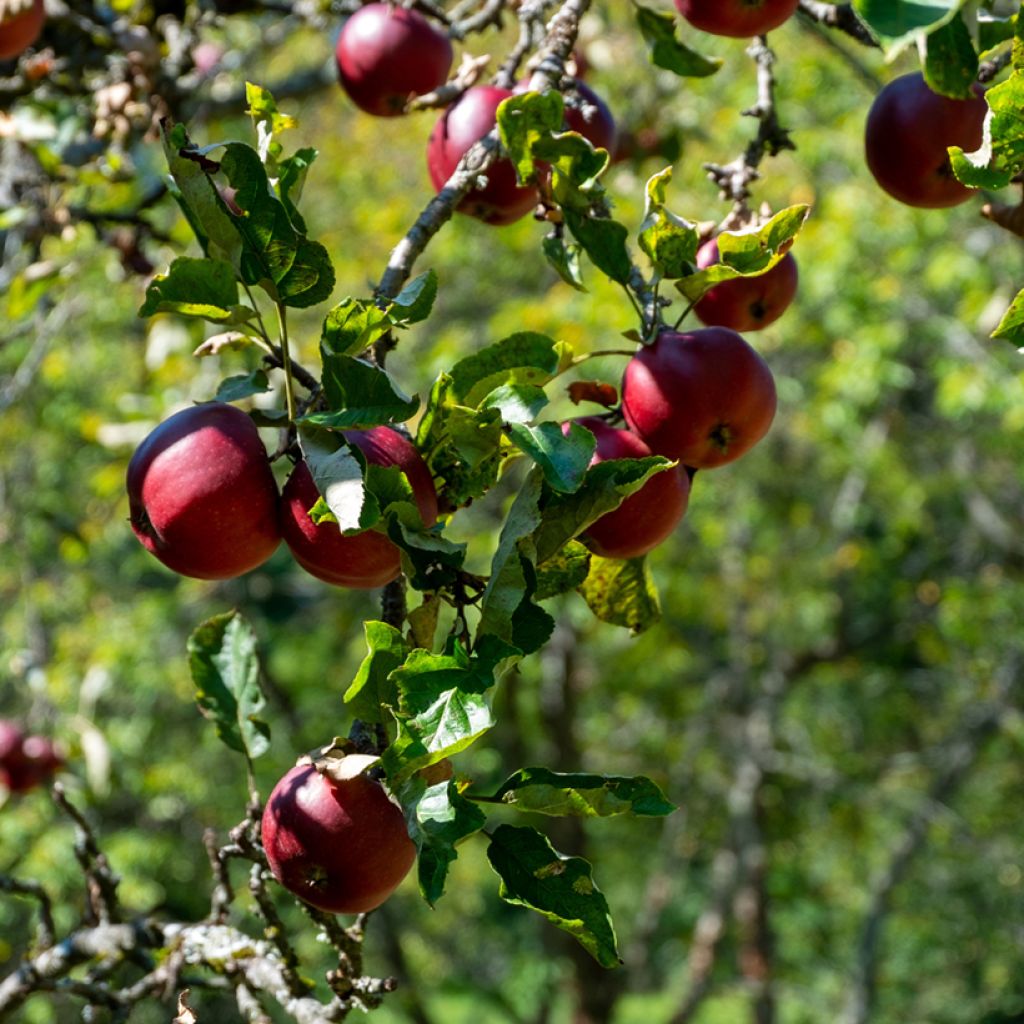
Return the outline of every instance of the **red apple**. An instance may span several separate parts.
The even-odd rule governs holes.
[[[614,118],[606,103],[587,85],[577,79],[573,84],[573,89],[578,95],[581,105],[573,105],[567,102],[565,112],[565,120],[568,127],[588,139],[595,148],[604,148],[614,157],[616,149],[617,132]]]
[[[361,773],[338,781],[321,773],[312,765],[299,765],[289,771],[277,784],[268,800],[262,819],[262,841],[272,873],[285,888],[309,904],[329,913],[362,913],[376,908],[392,894],[415,862],[416,850],[408,835],[401,809],[391,801],[379,782]],[[339,763],[356,769],[373,759],[351,754]]]
[[[14,59],[36,42],[42,31],[45,19],[44,0],[33,0],[26,8],[0,22],[0,61]]]
[[[361,8],[346,21],[337,42],[336,58],[341,84],[354,103],[363,110],[376,116],[389,117],[403,114],[409,99],[430,92],[446,82],[453,59],[453,51],[450,39],[417,11],[387,3],[371,3]]]
[[[234,406],[216,402],[195,406],[176,413],[153,430],[139,446],[128,465],[127,482],[132,528],[143,545],[163,563],[180,574],[205,579],[233,578],[264,563],[278,546],[280,535],[277,523],[277,488],[263,444],[250,417]]]
[[[711,288],[695,305],[694,311],[704,324],[726,327],[739,332],[758,330],[772,323],[782,315],[795,297],[798,283],[797,263],[791,253],[787,253],[771,270],[757,277],[741,277],[722,282]],[[719,262],[717,242],[712,238],[702,246],[697,255],[697,266],[702,269]]]
[[[886,85],[873,101],[866,123],[865,146],[867,165],[878,183],[886,192],[904,204],[926,208],[943,208],[959,205],[976,193],[954,178],[946,147],[956,145],[968,152],[978,149],[982,142],[987,105],[980,94],[969,100],[957,100],[934,93],[927,85],[921,72],[914,72],[897,78]]]
[[[492,86],[478,86],[468,89],[456,104],[449,108],[436,124],[428,142],[427,153],[428,170],[435,189],[440,191],[455,169],[464,154],[495,127],[497,109],[501,102],[512,95],[512,91]],[[487,172],[487,183],[482,187],[472,189],[456,208],[461,212],[494,225],[510,224],[530,212],[537,204],[539,197],[535,187],[519,187],[513,165],[507,158],[501,158]]]
[[[0,783],[13,793],[23,793],[49,781],[64,762],[54,743],[46,737],[35,735],[25,737],[17,724],[4,719],[0,724]]]
[[[736,460],[767,433],[776,411],[776,391],[773,377],[765,361],[738,333],[720,326],[685,333],[663,330],[652,345],[644,347],[627,364],[622,390],[623,410],[627,422],[655,452],[695,468],[711,468]]]
[[[639,557],[662,543],[672,532],[686,511],[690,488],[689,476],[681,466],[658,473],[615,509],[601,517],[589,527],[581,539],[593,552],[604,557],[625,559]],[[650,448],[635,434],[628,430],[612,427],[599,417],[583,417],[574,421],[594,434],[597,444],[590,465],[617,459],[646,457],[652,454]],[[562,430],[568,434],[569,424],[564,424]]]
[[[320,496],[309,470],[303,461],[296,465],[283,490],[280,508],[281,533],[297,562],[311,574],[328,583],[351,588],[366,589],[382,586],[397,577],[400,571],[400,551],[384,533],[373,529],[350,535],[342,534],[337,524],[329,521],[316,525],[308,514]],[[428,468],[414,446],[397,432],[387,427],[377,427],[370,430],[345,432],[346,438],[359,447],[369,463],[381,466],[396,466],[404,472],[412,487],[421,518],[428,527],[437,521],[438,507],[436,490]]]
[[[46,737],[35,735],[24,738],[19,756],[11,758],[0,767],[0,778],[13,793],[22,793],[49,782],[55,774],[64,764],[64,760],[53,741]]]
[[[741,38],[748,38],[765,33],[779,26],[795,13],[799,0],[675,0],[676,7],[686,20],[696,28],[713,35]]]

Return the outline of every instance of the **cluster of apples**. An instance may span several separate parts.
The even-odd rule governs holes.
[[[309,573],[331,584],[357,589],[382,586],[400,573],[400,551],[385,535],[373,529],[346,536],[332,523],[315,524],[307,513],[320,496],[306,463],[298,461],[280,494],[261,438],[251,418],[235,406],[212,401],[173,414],[146,437],[130,459],[127,475],[131,527],[142,544],[165,565],[182,575],[205,579],[231,579],[263,564],[284,540],[298,563]],[[345,433],[347,440],[357,446],[370,464],[399,467],[409,479],[424,523],[432,526],[438,517],[437,494],[429,471],[413,444],[389,427],[381,427]]]
[[[13,60],[36,42],[42,31],[45,19],[44,0],[27,0],[26,6],[0,21],[0,61]]]
[[[778,406],[774,379],[766,361],[732,327],[717,325],[682,333],[664,328],[650,346],[642,347],[628,362],[622,385],[622,411],[628,427],[617,429],[596,418],[578,421],[594,432],[598,442],[595,460],[658,455],[680,462],[680,467],[657,474],[618,507],[591,526],[584,540],[594,552],[608,557],[631,558],[647,553],[668,537],[686,511],[691,481],[697,470],[715,468],[738,459],[766,435]],[[720,293],[712,297],[712,308],[729,309],[730,303]],[[714,292],[738,283],[741,296],[749,284],[739,279],[715,286]]]
[[[384,3],[369,3],[346,20],[337,42],[336,57],[341,85],[359,108],[378,117],[401,116],[412,98],[432,92],[447,81],[454,55],[449,37],[417,11]],[[516,92],[526,90],[528,83],[524,80],[513,90],[490,85],[472,86],[443,114],[427,140],[427,167],[433,186],[440,191],[466,152],[495,127],[497,107]],[[536,207],[541,197],[534,186],[519,186],[512,163],[502,158],[489,168],[486,184],[470,191],[458,206],[459,211],[493,225],[507,225],[523,217]],[[616,125],[608,106],[589,86],[574,79],[565,115],[566,127],[583,135],[595,146],[615,153]]]
[[[52,739],[39,735],[26,735],[17,723],[9,720],[0,720],[0,785],[12,793],[23,793],[49,782],[65,762]]]

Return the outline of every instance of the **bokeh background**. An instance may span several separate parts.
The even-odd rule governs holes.
[[[952,211],[911,211],[882,194],[862,164],[862,127],[874,90],[914,61],[896,64],[793,20],[773,35],[780,115],[799,149],[766,162],[754,196],[776,207],[808,201],[814,212],[797,244],[800,296],[784,318],[752,339],[776,373],[781,407],[769,438],[737,464],[697,475],[687,519],[652,559],[664,620],[640,638],[595,621],[575,594],[550,607],[560,621],[553,643],[498,689],[498,727],[455,766],[486,789],[521,764],[652,776],[681,809],[667,820],[540,821],[558,848],[591,858],[616,922],[625,966],[608,974],[542,920],[500,902],[481,841],[465,843],[436,911],[421,902],[412,877],[369,925],[367,969],[399,976],[403,986],[375,1016],[381,1024],[561,1024],[586,1020],[638,1024],[840,1021],[873,966],[877,1024],[1004,1024],[1024,1020],[1024,732],[1020,693],[1024,588],[1024,379],[1019,352],[988,337],[1024,278],[1020,242],[979,217],[980,199]],[[244,812],[245,770],[196,711],[185,655],[186,636],[205,617],[237,606],[255,623],[265,661],[274,744],[256,768],[264,794],[300,752],[349,727],[341,698],[364,652],[361,620],[378,616],[376,594],[337,591],[303,574],[282,549],[260,570],[225,584],[179,579],[148,556],[130,533],[122,478],[133,447],[155,423],[187,402],[211,398],[221,377],[250,368],[250,355],[194,360],[203,330],[172,318],[136,319],[145,284],[83,223],[48,241],[43,256],[61,271],[43,290],[14,285],[0,301],[0,714],[59,738],[70,751],[66,787],[97,825],[129,906],[191,920],[207,913],[210,877],[201,834],[231,828]],[[673,162],[672,209],[697,221],[727,214],[701,164],[736,156],[753,132],[754,68],[740,41],[692,37],[725,64],[713,78],[681,80],[649,66],[623,3],[597,3],[583,30],[592,86],[609,101],[630,144],[606,178],[619,220],[639,226],[646,178]],[[433,242],[419,268],[434,267],[442,287],[432,318],[405,334],[389,365],[404,390],[425,395],[434,376],[460,356],[520,329],[543,331],[584,351],[620,347],[635,318],[626,298],[586,266],[587,294],[562,284],[539,256],[543,227],[528,219],[499,231],[460,216]],[[434,112],[386,122],[362,115],[332,86],[279,100],[300,122],[285,142],[319,149],[303,200],[307,223],[335,260],[341,296],[369,294],[392,247],[431,195],[423,154]],[[331,36],[239,16],[210,37],[224,50],[192,134],[200,141],[252,137],[236,96],[246,77],[271,88],[331,59]],[[69,826],[38,791],[0,807],[0,872],[35,878],[62,896],[58,921],[73,924],[82,903]],[[116,211],[153,188],[164,168],[157,144],[140,145],[56,200]],[[451,536],[471,541],[471,565],[487,566],[508,493],[502,491],[452,521]],[[14,967],[32,936],[28,905],[5,897],[0,900],[0,976]],[[169,241],[149,250],[159,267],[194,244],[169,202],[154,211]],[[31,1024],[80,1020],[72,1002],[36,996],[17,1018]],[[293,335],[312,366],[324,307],[294,318]],[[197,992],[201,1021],[234,1021],[233,1010]],[[618,383],[622,359],[588,362],[585,375]],[[472,42],[473,52],[503,53],[513,36],[492,32]],[[59,167],[67,139],[38,143]],[[156,1004],[132,1016],[142,1024],[168,1019]],[[300,948],[316,964],[320,948],[307,927]],[[286,919],[304,928],[288,899],[280,900]],[[575,413],[563,398],[552,414]]]

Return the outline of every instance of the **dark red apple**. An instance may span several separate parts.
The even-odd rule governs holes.
[[[397,577],[400,571],[400,551],[384,533],[373,529],[350,535],[343,534],[336,523],[330,522],[315,524],[308,514],[320,496],[309,470],[304,461],[296,465],[283,490],[280,507],[281,532],[296,561],[311,574],[328,583],[351,588],[366,589],[382,586]],[[369,463],[381,466],[396,466],[404,472],[412,487],[420,515],[427,527],[435,524],[438,512],[437,494],[428,468],[414,446],[394,430],[387,427],[377,427],[370,430],[345,432],[346,438],[359,447]]]
[[[771,270],[757,277],[741,277],[722,282],[709,290],[695,305],[694,311],[705,325],[728,327],[739,332],[758,330],[772,323],[782,315],[794,299],[798,284],[798,271],[795,258],[788,252]],[[703,269],[720,261],[716,240],[711,239],[700,248],[697,255],[697,266]]]
[[[26,8],[0,22],[0,61],[10,60],[15,58],[36,42],[42,31],[45,19],[44,0],[33,0]]]
[[[775,414],[777,398],[773,376],[765,361],[738,333],[720,326],[685,333],[663,330],[652,345],[643,347],[628,363],[622,387],[623,410],[627,423],[655,452],[695,468],[710,468],[728,463],[745,453],[767,433]]]
[[[696,28],[713,35],[741,38],[748,38],[765,33],[779,26],[795,13],[799,0],[675,0],[676,7],[686,20]]]
[[[19,755],[11,758],[0,765],[0,781],[4,782],[11,792],[22,793],[49,782],[65,762],[53,741],[46,737],[35,735],[24,738]]]
[[[976,193],[954,178],[946,147],[956,145],[968,152],[978,149],[982,142],[987,105],[980,94],[969,100],[957,100],[937,94],[929,88],[919,71],[896,78],[886,85],[873,101],[866,123],[865,146],[867,165],[880,186],[900,202],[914,207],[941,208],[959,205]]]
[[[659,545],[670,535],[685,513],[689,499],[690,483],[688,475],[681,466],[658,473],[615,509],[592,523],[581,539],[593,552],[604,557],[625,559],[639,557]],[[648,457],[652,454],[650,448],[633,432],[611,426],[598,417],[583,417],[574,421],[594,434],[597,444],[590,465],[616,459]],[[569,424],[563,424],[563,431],[568,433]]]
[[[25,736],[17,724],[4,719],[0,724],[0,784],[13,793],[23,793],[49,781],[64,763],[64,759],[51,739],[37,735]]]
[[[289,891],[311,905],[329,913],[364,913],[382,904],[398,886],[415,862],[416,850],[407,832],[402,812],[375,779],[354,772],[375,759],[352,754],[340,761],[352,777],[338,780],[320,773],[313,765],[297,765],[278,781],[267,803],[262,820],[262,841],[273,876]]]
[[[403,114],[409,99],[430,92],[446,82],[453,58],[453,51],[450,39],[417,11],[388,3],[371,3],[361,8],[346,21],[337,42],[336,58],[341,84],[354,103],[363,110],[376,116],[389,117]]]
[[[497,109],[501,102],[513,95],[512,91],[492,86],[479,86],[468,89],[456,104],[449,108],[436,124],[428,141],[427,154],[428,169],[434,188],[439,192],[455,170],[461,158],[472,146],[495,127]],[[487,172],[487,183],[482,187],[471,190],[456,207],[459,211],[493,225],[507,225],[523,217],[537,205],[539,197],[535,187],[519,187],[512,162],[504,158],[496,161]]]
[[[169,568],[184,575],[205,579],[233,578],[266,562],[281,541],[277,521],[278,492],[263,443],[250,417],[234,406],[216,402],[195,406],[176,413],[153,430],[139,446],[128,465],[127,482],[132,528],[143,545]]]

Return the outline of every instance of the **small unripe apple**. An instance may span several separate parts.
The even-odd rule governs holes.
[[[976,193],[955,179],[946,147],[956,145],[968,152],[978,149],[982,142],[987,105],[980,93],[970,100],[959,100],[937,94],[929,88],[919,71],[899,77],[888,83],[875,98],[867,119],[865,133],[865,152],[868,167],[878,183],[886,192],[904,204],[925,208],[947,208],[964,202]]]
[[[622,391],[623,412],[630,427],[643,438],[652,451],[694,468],[712,468],[733,461],[747,451],[767,433],[775,414],[777,401],[774,379],[764,359],[736,332],[719,326],[683,333],[663,330],[652,345],[641,348],[626,367]]]
[[[348,769],[351,777],[339,779],[321,773],[311,764],[295,766],[278,782],[268,800],[262,819],[262,841],[272,873],[285,888],[311,905],[329,913],[363,913],[378,907],[392,894],[413,865],[416,854],[401,811],[375,779],[352,771],[374,759],[352,754],[339,762]]]
[[[770,271],[755,277],[737,277],[720,283],[711,288],[694,306],[694,312],[705,325],[726,327],[739,332],[755,331],[771,324],[783,314],[795,297],[798,283],[798,271],[795,259],[791,253],[787,253]],[[697,267],[704,269],[718,262],[719,256],[716,240],[711,239],[700,248],[697,255]]]
[[[307,465],[299,462],[283,488],[280,506],[281,533],[297,562],[312,575],[333,585],[361,589],[369,589],[385,585],[400,574],[400,549],[381,531],[370,529],[351,535],[344,535],[335,522],[315,524],[308,514],[320,496]],[[377,427],[367,431],[347,431],[345,437],[357,445],[370,464],[382,466],[396,466],[404,472],[412,487],[419,512],[426,526],[431,526],[437,521],[438,507],[436,490],[428,468],[414,445],[389,427]]]
[[[10,60],[15,58],[36,42],[41,33],[45,20],[45,12],[43,0],[34,0],[29,6],[10,17],[0,22],[0,61]]]
[[[417,11],[388,3],[371,3],[361,8],[346,21],[337,42],[336,58],[341,84],[356,105],[370,114],[387,117],[403,114],[409,99],[430,92],[446,82],[453,58],[453,51],[450,39]]]
[[[625,559],[639,557],[662,543],[672,532],[684,515],[689,499],[690,483],[688,475],[681,466],[655,474],[637,491],[625,499],[618,507],[591,524],[581,539],[590,550],[603,557]],[[653,453],[645,442],[631,431],[614,427],[597,417],[583,417],[574,421],[594,434],[597,444],[590,465],[617,459],[649,457]],[[569,424],[564,424],[562,430],[568,434]]]
[[[132,529],[144,546],[169,568],[181,574],[204,579],[233,578],[266,562],[281,541],[277,520],[278,491],[263,443],[251,418],[234,406],[217,402],[190,407],[170,417],[149,434],[134,453],[127,469],[127,483]]]
[[[450,107],[435,125],[428,142],[427,153],[428,168],[434,188],[439,192],[455,170],[462,156],[479,140],[489,134],[496,124],[496,111],[501,102],[513,95],[512,91],[492,86],[476,86],[467,90],[456,104]],[[483,187],[472,189],[457,206],[459,211],[493,225],[508,225],[530,212],[537,204],[539,198],[536,188],[518,186],[515,170],[510,160],[503,158],[496,161],[486,172],[487,182]]]

